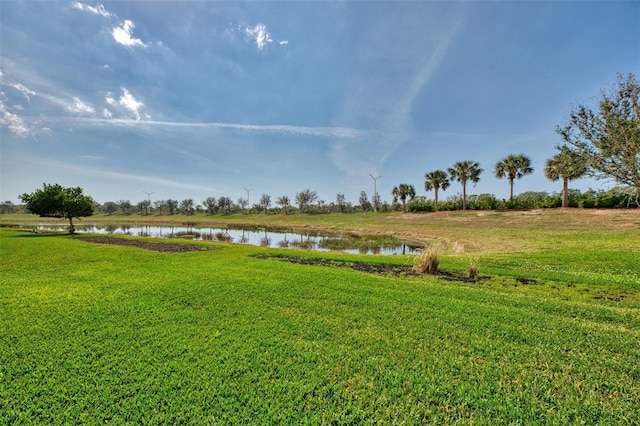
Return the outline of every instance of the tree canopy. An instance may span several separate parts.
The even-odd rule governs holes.
[[[461,183],[463,188],[463,210],[467,210],[467,202],[466,185],[469,180],[475,184],[480,181],[480,175],[483,171],[478,162],[475,162],[468,160],[456,162],[452,167],[448,169],[451,179],[454,179]]]
[[[563,180],[563,186],[562,207],[568,207],[568,182],[581,177],[586,173],[586,166],[585,159],[577,152],[572,150],[566,146],[558,147],[559,152],[553,157],[547,160],[545,164],[544,174],[547,179],[554,181],[561,179]]]
[[[640,204],[640,83],[632,73],[625,76],[619,74],[616,86],[608,93],[603,91],[596,110],[580,105],[571,112],[569,123],[563,127],[557,126],[556,130],[563,140],[587,159],[590,173],[596,178],[614,178],[619,184],[627,185],[634,189],[636,204]]]
[[[425,174],[425,180],[424,187],[426,191],[434,190],[435,196],[435,205],[437,210],[438,198],[438,192],[440,188],[444,191],[449,187],[450,183],[448,174],[443,170],[435,170]]]
[[[307,189],[296,194],[296,202],[301,210],[306,210],[307,213],[311,213],[311,207],[318,198],[317,191],[312,191],[309,189]]]
[[[395,203],[399,199],[401,200],[403,207],[403,212],[406,212],[406,201],[407,197],[412,199],[416,194],[414,186],[410,184],[403,183],[393,188],[392,193]]]
[[[43,184],[43,189],[39,189],[30,194],[25,193],[20,196],[21,200],[25,203],[27,210],[32,213],[37,214],[41,217],[47,217],[64,218],[69,220],[69,232],[74,234],[75,230],[73,223],[73,218],[77,218],[89,216],[93,214],[95,208],[94,201],[91,197],[83,194],[83,189],[79,187],[71,188],[65,188],[58,184]]]
[[[534,170],[531,166],[531,159],[523,154],[509,154],[495,165],[495,175],[498,179],[507,178],[510,184],[510,200],[513,200],[513,187],[515,179],[519,179],[526,175],[533,173]]]

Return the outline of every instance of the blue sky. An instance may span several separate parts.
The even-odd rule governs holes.
[[[493,177],[494,164],[508,154],[524,153],[532,158],[535,173],[516,182],[515,191],[559,191],[562,183],[546,181],[542,169],[561,141],[555,131],[577,104],[596,105],[600,91],[612,87],[618,73],[640,73],[640,2],[484,1],[270,2],[110,1],[0,1],[0,199],[19,203],[19,194],[40,188],[43,182],[82,187],[99,202],[146,199],[150,191],[152,200],[193,198],[198,204],[208,196],[246,197],[249,188],[252,205],[264,192],[274,198],[312,188],[329,204],[341,192],[356,205],[361,189],[373,194],[373,176],[381,176],[376,187],[384,200],[391,201],[391,189],[400,183],[413,183],[419,195],[434,196],[424,191],[424,174],[467,159],[480,162],[485,171],[472,193],[492,193],[501,198],[508,197],[508,182]],[[573,183],[576,188],[607,188],[615,184],[584,179]],[[456,181],[440,198],[462,192]]]

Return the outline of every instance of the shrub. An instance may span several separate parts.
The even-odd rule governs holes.
[[[474,281],[478,278],[479,272],[479,265],[476,259],[472,259],[469,261],[468,270],[468,277],[470,281]]]
[[[421,255],[416,256],[414,260],[413,271],[419,273],[425,273],[434,275],[437,274],[439,265],[439,251],[435,248],[430,248],[423,251]]]
[[[411,212],[431,212],[435,210],[434,205],[434,201],[428,200],[423,196],[419,196],[407,202],[407,210]]]

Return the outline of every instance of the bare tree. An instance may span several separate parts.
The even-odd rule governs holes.
[[[380,196],[377,192],[373,195],[372,200],[372,204],[375,212],[380,212],[380,211],[382,207],[382,201]]]
[[[361,191],[359,199],[359,204],[362,211],[366,212],[370,210],[371,208],[371,203],[369,202],[368,197],[365,191]]]
[[[344,213],[345,203],[346,205],[346,199],[344,194],[340,193],[338,193],[336,197],[336,203],[341,213]]]
[[[241,210],[242,210],[246,213],[249,213],[245,211],[248,207],[248,199],[247,199],[240,197],[237,202],[237,203]]]

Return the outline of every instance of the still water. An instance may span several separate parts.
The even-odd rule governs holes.
[[[76,233],[127,235],[143,236],[158,238],[176,238],[194,240],[205,240],[243,244],[275,248],[291,248],[316,251],[340,251],[355,254],[382,254],[386,255],[407,254],[418,254],[424,246],[414,243],[410,243],[391,236],[371,236],[348,233],[342,234],[332,234],[317,232],[308,232],[304,233],[287,230],[278,230],[258,228],[245,229],[186,226],[129,225],[76,225]],[[67,226],[46,225],[37,225],[32,228],[42,231],[65,231]]]

